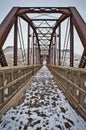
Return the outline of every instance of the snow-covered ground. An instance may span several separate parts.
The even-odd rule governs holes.
[[[0,130],[86,130],[86,121],[84,121],[82,117],[76,113],[76,111],[72,108],[68,102],[68,101],[61,91],[59,89],[50,72],[46,67],[47,66],[43,66],[41,70],[37,73],[34,79],[34,80],[28,88],[25,94],[24,98],[19,105],[13,108],[13,106],[10,110],[9,109],[5,115],[3,115],[0,121]]]

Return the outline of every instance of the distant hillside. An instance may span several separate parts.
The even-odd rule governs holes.
[[[66,56],[65,60],[62,61],[66,61],[64,63],[65,66],[69,66],[70,62],[70,50],[68,49],[66,50],[61,50],[61,57],[62,59],[60,60],[64,59],[63,54],[64,52],[65,58]],[[74,53],[74,66],[77,67],[78,67],[80,60],[80,55],[76,53]]]
[[[11,46],[9,46],[4,49],[4,53],[9,64],[12,64],[13,58],[13,47]],[[66,57],[64,65],[67,66],[69,66],[69,62],[70,58],[69,50],[68,49],[66,50],[61,50],[61,57],[62,59],[62,55],[63,51],[65,55],[66,52]],[[77,67],[79,63],[80,59],[80,55],[79,55],[75,53],[74,56],[74,66]],[[21,64],[22,64],[22,57],[21,48],[19,48],[18,51],[18,63]],[[25,50],[26,55],[27,54],[27,50]],[[30,60],[32,59],[31,57]],[[31,51],[31,50],[30,49],[30,51]]]
[[[5,56],[7,60],[8,64],[12,64],[13,60],[13,54],[14,50],[13,46],[9,46],[5,48],[4,51]],[[21,64],[22,64],[23,58],[22,60],[22,55],[21,51],[22,53],[21,48],[18,48],[18,63]],[[25,52],[26,54],[26,49]]]

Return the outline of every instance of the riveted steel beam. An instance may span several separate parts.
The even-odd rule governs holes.
[[[86,57],[86,54],[85,54],[86,53],[86,24],[78,12],[75,7],[70,7],[70,10],[72,14],[72,21],[75,26],[76,29],[82,43],[83,47],[84,47],[84,51],[81,58],[81,61],[80,61],[79,67],[82,67],[82,68],[85,67],[85,64],[83,64],[83,61],[86,61],[84,60],[84,57]],[[85,63],[85,62],[84,63]],[[82,64],[83,64],[83,65]]]
[[[49,55],[50,53],[51,45],[54,34],[57,28],[57,26],[58,28],[62,21],[63,21],[68,17],[70,16],[68,15],[61,15],[61,17],[57,20],[55,25],[53,29],[53,31],[51,35],[51,37],[49,49]],[[59,53],[59,66],[60,64],[60,51]]]
[[[33,21],[52,21],[50,22],[54,21],[58,20],[54,18],[55,19],[46,19],[48,18],[44,19],[39,19],[41,18],[37,19],[30,19]]]
[[[51,40],[53,36],[57,27],[58,27],[60,23],[64,21],[68,16],[69,18],[69,15],[61,15],[61,17],[57,20],[55,25],[53,29],[52,35],[51,36]]]
[[[72,14],[72,21],[75,26],[75,27],[82,42],[84,48],[86,49],[86,24],[78,12],[75,7],[70,7],[70,10]]]
[[[28,22],[34,31],[35,34],[38,40],[38,38],[37,33],[35,29],[35,25],[34,24],[31,20],[27,15],[24,14],[20,16],[21,18]]]
[[[35,33],[38,44],[38,49],[40,53],[40,47],[39,42],[38,35],[36,31],[35,26],[33,22],[31,20],[27,15],[24,14],[20,16],[20,17],[30,24],[30,25],[34,31],[34,33]],[[39,55],[40,55],[40,54],[39,53]]]
[[[70,19],[70,67],[74,67],[74,37],[73,24],[71,20],[71,16]]]
[[[28,41],[28,45],[26,46],[28,46],[27,51],[27,63],[29,66],[30,62],[30,25],[28,23],[28,39],[27,37]]]
[[[69,11],[67,7],[20,7],[20,10],[18,11],[18,15],[22,14],[31,13],[56,13],[69,14]]]
[[[33,34],[33,39],[32,37],[33,43],[33,66],[34,64],[34,44],[35,40],[34,31]]]
[[[19,8],[17,7],[16,7],[12,8],[12,9],[3,21],[0,25],[0,49],[4,44],[4,43],[12,27],[16,20],[16,13],[18,12]]]
[[[59,54],[58,59],[59,57],[58,61],[58,65],[61,65],[61,23],[59,26],[59,41],[58,46]]]
[[[39,44],[38,35],[36,31],[35,26],[31,20],[28,16],[24,14],[24,15],[19,16],[29,23],[32,28],[33,29],[37,39],[37,41]]]
[[[18,29],[17,31],[18,27],[18,21],[16,17],[16,21],[14,25],[14,66],[17,66],[17,55],[18,43],[17,35]]]
[[[56,65],[56,33],[55,31],[54,42],[54,65]]]
[[[15,16],[18,16],[24,19],[30,25],[34,32],[36,39],[37,46],[36,47],[38,48],[39,56],[40,56],[39,59],[41,59],[40,47],[41,43],[42,45],[46,44],[50,47],[48,49],[49,53],[48,54],[50,55],[50,51],[52,48],[51,46],[53,42],[54,36],[56,30],[66,18],[70,16],[71,17],[70,34],[70,52],[70,63],[72,67],[73,65],[73,29],[72,29],[74,24],[75,26],[75,27],[81,40],[82,44],[84,48],[84,51],[82,56],[81,61],[79,66],[81,66],[82,61],[85,61],[84,58],[86,55],[86,25],[85,23],[76,9],[77,8],[71,7],[14,7],[9,13],[2,23],[1,22],[0,29],[0,46],[1,50],[3,45],[14,23],[16,24],[16,21],[17,17]],[[44,14],[44,16],[48,14],[50,17],[51,15],[49,14],[52,14],[57,15],[55,14],[60,13],[59,18],[53,17],[51,19],[47,17],[42,17],[42,20],[39,14]],[[17,41],[17,32],[16,30],[14,33],[14,48],[15,48]],[[28,18],[31,17],[30,13],[33,14],[34,12],[35,16],[36,17]],[[14,59],[16,62],[17,53]],[[59,35],[59,41],[60,39],[60,33]],[[2,52],[2,54],[4,58],[4,54]],[[35,26],[36,22],[38,22],[37,25],[36,24]],[[17,26],[16,25],[16,29],[17,31]],[[54,58],[54,62],[55,64],[55,60]],[[59,60],[59,64],[60,66],[60,62]],[[53,49],[55,50],[54,46]],[[58,43],[61,44],[61,43],[62,42]],[[52,54],[56,55],[54,53]],[[29,43],[29,38],[28,41]],[[60,56],[59,59],[60,61]],[[27,14],[28,12],[28,16]],[[61,46],[60,44],[59,46]],[[16,50],[15,52],[17,52]],[[50,56],[48,57],[50,58]],[[53,56],[55,57],[57,56]],[[56,24],[53,24],[54,23]],[[14,27],[15,29],[15,26]],[[41,36],[43,37],[40,37]],[[28,62],[29,64],[29,61]]]

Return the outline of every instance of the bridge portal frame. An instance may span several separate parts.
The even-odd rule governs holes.
[[[42,60],[43,56],[41,55],[41,51],[40,47],[38,34],[36,30],[36,28],[33,21],[37,21],[37,19],[31,19],[25,14],[30,13],[28,14],[33,13],[59,13],[62,15],[59,17],[60,18],[56,20],[55,25],[52,29],[51,37],[49,47],[47,58],[47,63],[50,63],[51,50],[51,46],[53,41],[53,37],[56,31],[56,30],[60,25],[66,18],[70,17],[71,24],[70,25],[70,66],[73,67],[73,60],[74,62],[73,53],[74,53],[73,48],[73,25],[74,25],[76,29],[82,43],[84,49],[79,66],[80,67],[84,68],[86,64],[86,25],[84,21],[75,7],[13,7],[9,13],[0,25],[0,52],[4,51],[3,50],[2,48],[9,33],[13,25],[15,24],[14,31],[14,62],[14,66],[18,65],[17,64],[17,32],[17,24],[16,22],[18,17],[20,17],[26,21],[31,27],[33,30],[36,37],[36,39],[38,47],[39,63],[42,63]],[[0,53],[0,62],[2,66],[7,66],[7,62],[4,53]],[[59,61],[58,65],[61,65],[60,60],[60,54],[61,52],[59,50]],[[51,63],[55,60],[51,59],[52,60]],[[60,35],[59,37],[59,42],[60,40]],[[42,20],[44,19],[40,19],[38,20]],[[58,46],[61,46],[61,42],[60,45]],[[49,18],[48,20],[50,20]],[[29,51],[27,52],[29,53]],[[29,56],[29,54],[27,55]],[[29,58],[27,59],[29,60]],[[29,65],[29,61],[28,62]],[[29,40],[28,41],[29,43]]]

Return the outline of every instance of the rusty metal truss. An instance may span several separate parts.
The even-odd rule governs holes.
[[[2,66],[7,66],[7,62],[3,52],[3,50],[2,48],[9,33],[13,25],[14,25],[14,64],[16,67],[17,63],[17,44],[18,22],[18,18],[21,18],[28,23],[28,49],[28,56],[27,63],[30,64],[29,60],[30,58],[29,50],[30,38],[31,34],[30,33],[30,28],[32,28],[33,32],[33,52],[36,49],[36,57],[38,57],[36,62],[38,64],[42,64],[43,62],[43,58],[45,58],[47,62],[47,64],[56,64],[56,45],[57,43],[59,47],[58,49],[59,53],[58,60],[58,65],[61,65],[61,60],[60,62],[61,56],[61,29],[60,27],[62,22],[68,18],[70,18],[70,66],[73,67],[74,65],[73,60],[74,62],[74,42],[73,25],[74,25],[76,29],[82,44],[84,49],[79,66],[80,67],[84,68],[86,64],[86,25],[79,13],[75,7],[13,7],[9,13],[0,25],[0,62]],[[35,54],[33,53],[33,65],[34,63],[34,56]],[[58,44],[56,40],[56,39],[58,36]]]

